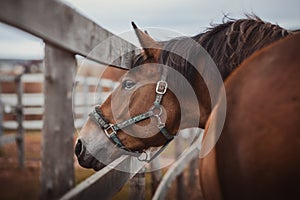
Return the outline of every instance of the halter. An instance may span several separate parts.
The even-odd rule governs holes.
[[[100,128],[104,130],[106,136],[119,148],[126,151],[127,154],[137,157],[141,161],[151,162],[155,158],[161,153],[174,138],[174,135],[170,134],[166,128],[164,123],[162,122],[161,117],[162,112],[161,103],[163,96],[166,93],[168,85],[166,81],[167,75],[167,68],[165,67],[162,71],[161,79],[157,82],[156,87],[156,97],[152,107],[146,112],[119,123],[115,124],[110,124],[105,118],[102,112],[97,105],[94,110],[89,114],[90,118],[94,120]],[[144,150],[143,152],[137,151],[133,151],[125,147],[117,136],[117,132],[122,129],[129,126],[142,121],[151,117],[155,117],[158,123],[157,127],[162,135],[168,140],[152,157],[148,159],[148,155]],[[144,152],[144,158],[141,156]]]

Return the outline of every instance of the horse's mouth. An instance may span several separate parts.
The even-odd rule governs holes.
[[[100,162],[96,159],[94,158],[91,163],[91,168],[92,168],[96,171],[98,171],[105,167],[105,165]]]
[[[78,156],[77,158],[79,165],[85,168],[91,169],[89,168],[91,168],[95,170],[96,171],[98,171],[105,167],[107,165],[105,165],[88,153],[89,155],[90,156],[86,156],[85,154],[81,156]]]
[[[83,145],[79,149],[78,145],[76,145],[75,150],[75,154],[76,154],[79,165],[85,168],[91,169],[89,168],[91,168],[95,170],[95,171],[99,171],[100,170],[106,166],[97,159],[88,151],[87,150]]]

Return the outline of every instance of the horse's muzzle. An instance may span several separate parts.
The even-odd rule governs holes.
[[[79,163],[82,167],[87,168],[93,168],[96,172],[105,166],[102,164],[89,153],[86,148],[83,144],[83,142],[79,139],[78,139],[75,146],[75,154],[77,157]]]

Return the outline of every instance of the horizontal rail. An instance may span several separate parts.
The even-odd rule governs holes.
[[[44,80],[44,75],[42,74],[26,74],[14,75],[4,74],[0,74],[0,82],[15,82],[18,77],[21,77],[23,83],[24,82],[43,82]]]
[[[17,78],[17,76],[11,75],[3,75],[5,76],[1,75],[0,78],[0,82],[15,82]]]
[[[42,74],[23,74],[22,77],[22,82],[32,82],[36,83],[37,82],[41,82],[41,84],[44,80],[44,75]]]
[[[96,199],[111,199],[126,183],[129,180],[137,173],[141,170],[144,165],[140,162],[139,164],[132,164],[131,156],[123,156],[118,159],[98,172],[88,178],[73,189],[66,193],[60,200],[83,200],[87,199],[91,200]],[[131,168],[132,173],[116,170],[117,169],[124,168],[122,167]]]
[[[100,85],[103,87],[114,87],[119,83],[110,79],[105,78],[101,78],[90,76],[76,76],[75,82],[83,83],[89,85]],[[44,81],[44,75],[42,74],[22,74],[21,78],[23,83],[43,83]],[[14,75],[0,74],[0,82],[13,82],[20,76],[18,75]]]
[[[92,92],[86,93],[82,92],[75,95],[75,105],[78,106],[87,104],[88,105],[94,105],[98,102],[102,102],[108,97],[111,92],[101,92],[101,94],[99,94]],[[22,99],[22,105],[25,106],[43,106],[44,104],[44,95],[41,93],[24,93]],[[4,104],[8,105],[13,106],[17,104],[17,101],[16,94],[1,94],[1,99]]]
[[[106,64],[111,64],[121,68],[130,69],[132,57],[136,48],[134,45],[117,36],[114,36],[113,34],[82,15],[72,8],[59,1],[53,0],[1,0],[0,13],[0,21],[9,24],[32,34],[42,39],[46,42],[71,52],[75,54],[79,54],[95,61]],[[104,45],[98,45],[105,41]],[[97,46],[97,50],[91,53]],[[131,52],[133,53],[124,54],[127,52]]]
[[[186,167],[189,162],[198,157],[200,149],[201,149],[202,134],[200,134],[197,138],[192,144],[190,148],[183,152],[176,162],[174,162],[163,177],[152,199],[153,200],[162,200],[164,199],[171,184],[176,178],[179,174],[183,173],[183,171]]]
[[[32,120],[28,121],[23,121],[23,128],[29,130],[41,130],[43,125],[43,121],[41,120]],[[4,123],[3,121],[3,126],[5,129],[12,130],[16,130],[18,127],[18,123],[15,121],[5,121]]]
[[[29,130],[41,130],[43,126],[43,121],[42,119],[40,120],[25,120],[23,121],[23,125],[24,129]],[[7,129],[8,130],[16,130],[18,127],[18,123],[15,121],[4,121],[3,124],[3,128]],[[85,119],[76,119],[74,122],[75,128],[81,128],[85,122]]]
[[[44,112],[44,108],[42,107],[30,107],[26,108],[27,107],[23,108],[23,114],[26,115],[42,115]],[[94,103],[93,105],[89,105],[79,106],[78,105],[74,108],[73,109],[74,114],[84,114],[88,109],[88,111],[92,111],[93,107],[94,109]]]
[[[90,85],[101,85],[103,87],[112,87],[112,88],[116,87],[117,84],[118,86],[118,82],[113,81],[113,80],[102,78],[95,77],[91,77],[77,76],[75,80],[75,82]]]
[[[22,105],[25,106],[39,106],[44,105],[44,97],[42,93],[25,93],[27,94],[23,94],[22,99]],[[12,93],[10,94],[8,94],[4,93],[6,94],[1,94],[1,99],[4,104],[8,105],[13,106],[17,104],[17,95]]]

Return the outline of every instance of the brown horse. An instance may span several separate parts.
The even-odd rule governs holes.
[[[213,107],[217,100],[217,95],[211,95],[210,87],[217,91],[221,87],[225,78],[246,58],[259,49],[287,35],[287,31],[276,25],[264,22],[256,17],[238,20],[230,20],[223,24],[213,27],[206,32],[191,38],[185,37],[163,42],[156,42],[151,37],[140,30],[133,24],[135,31],[144,50],[134,61],[133,68],[124,77],[121,84],[101,106],[97,106],[80,132],[75,152],[81,166],[98,170],[124,153],[138,156],[148,148],[153,147],[166,146],[180,129],[192,127],[204,127]],[[217,65],[216,71],[212,61],[198,44],[204,47]]]
[[[300,161],[300,77],[300,34],[296,34],[273,44],[255,53],[240,66],[225,82],[227,104],[226,119],[222,133],[214,149],[204,159],[200,160],[200,177],[205,200],[217,199],[299,199]],[[223,108],[216,106],[206,126],[216,127],[219,122],[218,113],[224,112]],[[211,132],[207,131],[206,136],[214,135],[214,127]]]

